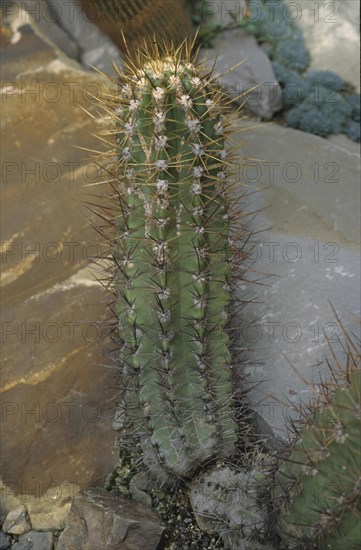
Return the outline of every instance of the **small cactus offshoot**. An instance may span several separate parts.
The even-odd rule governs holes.
[[[345,549],[355,550],[360,548],[361,489],[361,370],[359,344],[350,339],[346,356],[347,360],[343,370],[333,371],[333,379],[337,383],[325,383],[321,388],[321,397],[314,409],[312,406],[306,413],[296,442],[292,447],[288,458],[282,462],[276,476],[276,484],[274,490],[274,501],[279,507],[278,531],[282,541],[281,548],[294,549],[340,550]]]

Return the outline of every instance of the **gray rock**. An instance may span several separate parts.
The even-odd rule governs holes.
[[[0,550],[6,550],[10,547],[11,537],[7,534],[1,531],[0,534]]]
[[[253,409],[252,414],[249,418],[250,424],[251,422],[253,428],[253,432],[257,438],[258,442],[262,442],[265,447],[270,451],[276,451],[281,449],[284,445],[284,441],[280,436],[276,435],[269,423],[269,422],[265,420],[261,413],[257,410]]]
[[[48,0],[49,3],[58,14],[59,20],[62,26],[77,44],[81,52],[80,57],[83,64],[87,67],[94,66],[108,74],[113,74],[114,70],[112,64],[113,60],[118,66],[122,66],[121,57],[119,50],[115,45],[97,26],[90,22],[80,8],[79,3],[75,0],[71,1],[67,0]]]
[[[50,532],[41,532],[31,531],[21,536],[20,535],[18,542],[12,546],[12,550],[52,550],[53,546],[53,534]]]
[[[30,531],[31,527],[29,519],[25,507],[21,505],[14,509],[9,512],[6,517],[3,524],[2,529],[5,533],[16,535],[21,535],[25,532]]]
[[[34,4],[33,0],[22,0],[21,2],[17,1],[15,2],[23,11],[18,13],[17,19],[20,23],[26,20],[40,38],[53,47],[57,52],[59,56],[63,53],[70,58],[78,59],[79,51],[77,44],[71,38],[57,23],[57,15],[58,11],[53,9],[46,0],[39,0]]]
[[[120,430],[124,428],[126,417],[125,411],[123,405],[119,405],[115,411],[112,426],[114,430]]]
[[[150,486],[150,480],[148,476],[143,473],[139,473],[132,477],[131,481],[130,479],[129,489],[131,496],[134,502],[140,503],[150,507],[152,506],[152,500],[150,496],[146,491]]]
[[[267,56],[259,47],[255,38],[242,29],[235,29],[222,32],[214,42],[214,48],[200,50],[199,59],[207,58],[207,66],[215,68],[215,75],[220,76],[219,83],[226,88],[232,97],[243,103],[247,99],[246,105],[249,110],[257,115],[268,119],[277,111],[282,108],[282,90],[276,79],[270,62]]]
[[[360,261],[359,246],[360,224],[359,208],[360,198],[360,157],[321,138],[272,124],[248,130],[246,124],[241,124],[242,133],[238,137],[242,141],[241,156],[262,160],[245,162],[238,166],[239,179],[244,181],[251,189],[261,190],[250,197],[249,209],[254,211],[266,206],[256,217],[252,224],[253,230],[258,233],[249,249],[255,262],[253,269],[258,271],[249,277],[263,280],[263,286],[240,282],[239,295],[251,301],[243,310],[239,325],[240,345],[248,349],[248,361],[242,371],[248,376],[251,389],[249,397],[252,406],[278,437],[286,440],[289,435],[286,428],[290,419],[299,416],[296,409],[300,403],[308,403],[313,394],[311,385],[330,375],[325,359],[328,349],[326,335],[330,338],[337,355],[342,359],[341,347],[337,340],[342,334],[329,303],[333,304],[347,330],[359,334],[360,328],[357,322],[359,315]],[[269,431],[265,429],[262,435],[269,437]],[[275,275],[270,278],[263,274]]]
[[[266,511],[262,509],[259,499],[263,488],[262,483],[263,475],[255,471],[249,472],[236,472],[227,467],[223,467],[201,475],[192,482],[190,490],[190,501],[198,524],[201,529],[211,534],[216,532],[220,534],[226,548],[238,549],[243,548],[243,544],[251,544],[252,539],[257,544],[258,538],[265,534],[267,515]]]
[[[326,69],[336,72],[346,80],[355,85],[356,89],[360,92],[360,34],[359,30],[360,22],[360,2],[353,0],[334,0],[330,2],[326,0],[304,0],[297,2],[286,0],[290,5],[290,15],[293,8],[294,16],[303,32],[306,44],[311,54],[311,63],[310,70]]]
[[[160,541],[164,528],[155,512],[147,507],[99,488],[93,489],[76,494],[74,499],[67,522],[67,526],[59,538],[58,550],[93,550],[97,548],[107,550],[132,550],[136,549],[149,550],[156,550]]]

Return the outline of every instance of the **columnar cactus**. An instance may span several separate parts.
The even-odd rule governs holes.
[[[124,405],[127,418],[141,444],[144,461],[155,474],[188,477],[205,461],[226,456],[234,450],[236,438],[232,377],[233,368],[228,327],[231,283],[236,271],[242,273],[242,254],[234,244],[237,213],[233,209],[232,180],[229,168],[231,161],[225,139],[231,132],[232,115],[224,104],[224,93],[192,63],[188,48],[169,51],[163,56],[156,48],[145,56],[145,61],[121,77],[125,82],[111,100],[108,110],[111,114],[111,133],[116,143],[116,176],[114,184],[117,205],[114,247],[116,310],[121,341],[121,361],[126,388]]]
[[[333,395],[326,395],[326,403],[317,408],[313,418],[309,418],[299,433],[299,439],[293,448],[289,457],[281,466],[277,475],[274,495],[276,504],[280,504],[279,524],[278,528],[282,541],[282,548],[333,550],[347,549],[354,550],[360,548],[361,488],[361,368],[352,368],[347,384],[336,389]]]
[[[182,0],[80,0],[80,6],[91,22],[95,24],[112,39],[115,44],[123,51],[129,50],[134,53],[139,44],[145,40],[149,41],[166,39],[171,40],[178,45],[187,37],[192,37],[194,33],[190,16]],[[124,43],[123,34],[127,43]]]

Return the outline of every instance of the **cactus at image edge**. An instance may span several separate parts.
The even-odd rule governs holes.
[[[275,502],[280,505],[278,531],[283,541],[281,547],[289,549],[348,550],[360,549],[361,539],[360,521],[361,516],[361,368],[352,368],[346,384],[337,388],[332,395],[328,395],[325,403],[316,410],[313,418],[309,418],[299,433],[299,438],[292,449],[289,457],[281,465],[276,476],[276,485],[274,491]]]
[[[111,133],[116,142],[116,179],[113,184],[117,206],[114,223],[117,227],[114,245],[116,311],[121,341],[120,358],[125,385],[124,410],[128,423],[140,444],[145,465],[159,477],[187,477],[206,461],[227,456],[234,450],[237,430],[234,408],[233,367],[228,326],[231,283],[236,271],[242,272],[242,254],[231,239],[235,229],[241,229],[235,212],[230,165],[233,152],[226,147],[225,138],[230,135],[234,116],[224,104],[224,93],[212,81],[210,73],[202,76],[199,68],[192,63],[188,47],[168,50],[164,55],[158,45],[151,51],[138,53],[139,58],[127,73],[120,73],[123,84],[106,111],[111,114]]]

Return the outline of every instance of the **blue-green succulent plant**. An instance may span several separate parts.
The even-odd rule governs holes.
[[[356,122],[360,122],[360,105],[361,107],[360,100],[360,95],[355,94],[347,95],[345,99],[350,106],[352,111],[351,112],[351,119]]]
[[[301,73],[306,70],[310,63],[310,54],[304,45],[302,40],[293,38],[287,39],[279,42],[275,50],[274,59],[285,66],[287,68]]]
[[[360,142],[360,124],[356,122],[351,120],[346,124],[342,130],[342,134],[343,133],[350,139],[356,142]]]
[[[305,75],[305,79],[311,86],[315,85],[324,87],[337,92],[341,91],[343,87],[343,80],[340,76],[333,72],[326,70],[321,71],[310,71]]]
[[[263,50],[270,58],[276,78],[282,87],[283,105],[285,113],[286,124],[291,127],[325,137],[342,132],[354,141],[359,141],[360,129],[355,123],[360,122],[360,96],[356,94],[346,94],[346,86],[342,78],[331,70],[310,71],[305,74],[311,60],[309,52],[305,46],[302,31],[293,21],[288,12],[289,6],[282,0],[249,0],[248,4],[249,14],[242,25],[246,30],[256,36]]]
[[[302,115],[299,124],[299,129],[305,132],[315,134],[323,137],[327,137],[331,132],[331,125],[327,117],[317,110],[313,109],[314,110],[309,110]]]

